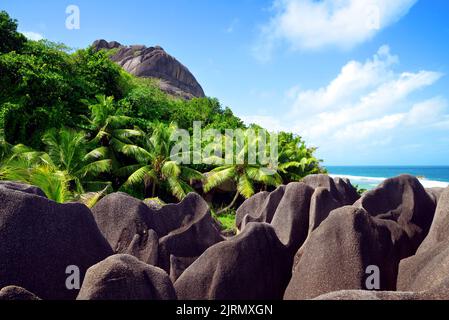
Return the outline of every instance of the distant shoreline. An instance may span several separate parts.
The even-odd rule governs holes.
[[[364,189],[373,189],[386,179],[398,176],[404,174],[409,174],[418,178],[425,188],[429,188],[440,187],[445,188],[449,186],[449,166],[411,166],[326,166],[329,173],[333,177],[337,176],[347,178],[351,181],[352,184]]]
[[[349,179],[353,185],[356,185],[362,188],[367,189],[372,189],[380,184],[385,180],[389,178],[385,177],[371,177],[357,176],[349,175],[329,174],[330,177],[335,178],[337,177]],[[418,178],[422,185],[426,188],[445,188],[449,187],[449,182],[438,181],[432,180],[428,180],[424,178]]]

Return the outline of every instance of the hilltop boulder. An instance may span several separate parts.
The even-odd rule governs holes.
[[[160,80],[159,86],[163,91],[173,95],[189,99],[196,97],[205,97],[204,91],[191,72],[183,65],[159,46],[149,47],[141,45],[124,46],[115,41],[109,42],[102,40],[97,40],[92,45],[95,50],[115,50],[110,54],[110,59],[115,62],[128,72],[138,77],[151,78],[155,78]]]

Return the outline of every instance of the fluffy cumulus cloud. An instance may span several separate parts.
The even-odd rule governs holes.
[[[290,100],[289,112],[283,118],[279,118],[275,121],[266,117],[253,116],[244,119],[248,122],[258,121],[273,130],[289,130],[300,134],[309,142],[320,147],[326,154],[337,150],[341,152],[354,150],[356,145],[362,145],[366,148],[388,144],[397,138],[406,139],[426,130],[449,130],[449,119],[448,104],[445,98],[438,96],[425,96],[424,89],[436,83],[444,75],[438,72],[426,70],[396,72],[400,58],[392,54],[388,46],[382,46],[374,56],[366,61],[351,61],[342,67],[340,72],[328,85],[312,90],[302,90],[296,87],[286,93]]]
[[[294,49],[309,50],[332,46],[347,49],[351,48],[368,40],[380,31],[396,22],[407,13],[417,0],[318,0],[275,0],[273,8],[274,14],[270,21],[262,29],[262,35],[255,49],[255,53],[262,59],[268,58],[277,42],[285,41]]]
[[[30,40],[37,41],[44,39],[44,36],[41,34],[36,32],[26,31],[22,32],[22,33],[26,38]]]

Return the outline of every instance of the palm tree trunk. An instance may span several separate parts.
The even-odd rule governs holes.
[[[156,190],[156,184],[157,183],[153,182],[152,187],[152,198],[156,197],[155,196]]]
[[[221,214],[227,211],[233,207],[238,199],[239,195],[240,195],[239,191],[237,191],[234,198],[230,204],[226,207],[218,211],[217,214]]]

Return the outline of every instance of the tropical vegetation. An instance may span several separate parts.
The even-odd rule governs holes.
[[[308,147],[300,136],[284,132],[279,134],[278,166],[260,163],[248,164],[247,157],[251,144],[261,144],[259,140],[245,139],[244,145],[236,146],[241,152],[235,155],[235,164],[225,165],[218,158],[203,164],[182,165],[172,160],[173,134],[178,128],[192,133],[193,121],[201,121],[204,129],[216,129],[223,133],[225,129],[263,129],[255,125],[248,127],[226,107],[214,98],[197,98],[186,100],[171,96],[161,91],[155,79],[141,79],[128,74],[108,58],[108,53],[90,48],[74,51],[61,44],[27,40],[17,29],[17,23],[5,12],[0,12],[0,180],[20,181],[40,187],[50,199],[58,202],[81,201],[91,206],[108,192],[123,191],[142,199],[155,197],[165,202],[180,201],[190,192],[197,192],[203,195],[214,192],[226,183],[232,186],[228,203],[219,202],[210,204],[227,220],[239,202],[262,190],[273,189],[281,184],[299,180],[307,175],[325,171],[314,154],[317,149]]]

